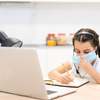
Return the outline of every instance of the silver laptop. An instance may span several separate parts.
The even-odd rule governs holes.
[[[75,88],[60,87],[56,86],[45,85],[42,74],[40,67],[39,60],[38,61],[37,51],[35,49],[31,48],[17,48],[1,47],[0,50],[0,91],[1,91],[5,92],[19,95],[26,96],[34,98],[45,99],[50,99],[54,98],[67,94],[77,91],[76,90]]]

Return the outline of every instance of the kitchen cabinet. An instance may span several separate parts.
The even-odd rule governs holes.
[[[71,57],[72,57],[73,51],[73,47],[72,46],[68,46],[66,47],[61,47],[51,48],[47,49],[47,66],[48,70],[47,68],[47,73],[54,68],[61,65],[61,64],[65,62]]]
[[[38,55],[40,63],[41,69],[44,77],[45,76],[47,75],[49,71],[58,66],[65,62],[71,57],[73,56],[73,47],[71,46],[58,46],[50,47],[47,46],[43,47],[35,47],[37,50]]]
[[[46,76],[48,71],[47,70],[47,50],[44,48],[36,48],[37,50],[39,60],[41,69],[43,76]]]

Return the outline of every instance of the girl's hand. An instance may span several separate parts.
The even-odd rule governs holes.
[[[85,57],[80,57],[79,67],[86,72],[87,72],[87,69],[88,71],[90,67],[92,67],[91,63],[84,58]]]
[[[69,84],[69,83],[74,81],[74,78],[70,76],[65,73],[63,75],[62,73],[59,79],[59,82],[63,84]]]

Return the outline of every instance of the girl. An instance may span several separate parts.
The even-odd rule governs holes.
[[[54,79],[64,84],[67,84],[74,81],[74,79],[71,75],[70,77],[66,72],[65,74],[66,70],[65,69],[69,70],[73,69],[71,70],[75,72],[74,76],[76,73],[77,75],[78,73],[81,78],[88,78],[89,81],[94,81],[100,84],[100,57],[99,59],[100,55],[100,51],[99,40],[99,36],[95,31],[91,29],[85,28],[86,29],[81,29],[75,34],[73,38],[73,42],[74,50],[76,54],[76,57],[73,57],[64,63],[64,65],[66,68],[63,67],[63,65],[59,66],[56,68],[52,70],[48,73],[49,78]]]

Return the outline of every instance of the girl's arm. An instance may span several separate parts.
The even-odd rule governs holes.
[[[79,67],[90,75],[96,82],[100,84],[100,73],[95,70],[92,66],[92,64],[83,57],[79,57],[81,58],[79,63]]]
[[[65,73],[66,71],[64,67],[63,66],[62,64],[61,66],[59,66],[56,68],[52,70],[48,73],[49,78],[52,79],[59,81],[59,82],[68,84],[69,82],[73,82],[74,79],[70,76],[69,76]],[[69,70],[71,69],[71,65],[70,65],[69,61],[65,62],[64,64],[68,71]]]
[[[100,73],[96,71],[92,66],[88,71],[87,69],[87,73],[99,84],[100,84]]]

